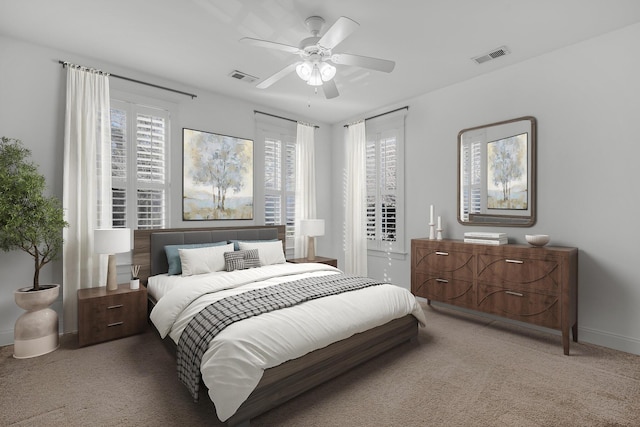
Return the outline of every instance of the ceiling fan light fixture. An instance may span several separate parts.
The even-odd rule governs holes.
[[[301,79],[305,81],[308,81],[311,76],[313,68],[311,63],[305,61],[296,66],[296,72]]]
[[[321,76],[321,77],[323,81],[327,81],[332,80],[336,73],[336,67],[332,66],[332,65],[325,62],[321,62],[318,66]]]
[[[324,83],[323,82],[322,76],[317,64],[314,64],[309,79],[307,80],[307,84],[313,86],[320,86]]]

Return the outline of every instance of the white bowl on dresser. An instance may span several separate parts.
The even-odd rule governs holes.
[[[545,246],[550,241],[550,237],[549,235],[541,234],[526,234],[525,237],[526,241],[530,244],[534,246]]]

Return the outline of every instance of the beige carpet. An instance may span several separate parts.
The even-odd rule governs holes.
[[[252,426],[632,426],[640,426],[640,357],[587,344],[572,343],[570,357],[563,356],[560,337],[443,308],[424,307],[429,325],[420,331],[418,342],[405,344],[253,420]],[[212,405],[202,393],[199,404],[194,404],[176,377],[174,361],[155,334],[149,331],[140,335],[79,349],[74,335],[63,337],[61,349],[36,359],[18,360],[12,358],[12,346],[0,348],[0,426],[218,426]]]

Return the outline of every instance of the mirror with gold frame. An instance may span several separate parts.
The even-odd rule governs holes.
[[[464,129],[458,133],[458,221],[464,225],[477,225],[531,227],[536,221],[536,119],[530,115],[510,120]]]

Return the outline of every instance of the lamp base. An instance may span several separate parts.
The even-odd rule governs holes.
[[[107,281],[106,286],[108,291],[113,291],[118,289],[117,275],[116,258],[115,254],[110,254],[108,260]]]
[[[315,237],[311,236],[308,237],[307,259],[311,261],[315,260]]]

